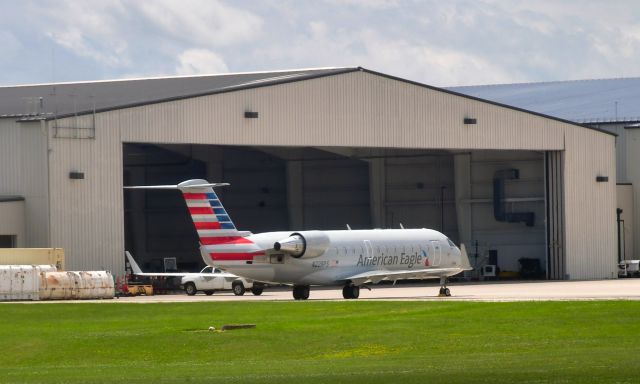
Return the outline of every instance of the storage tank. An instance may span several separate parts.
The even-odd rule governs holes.
[[[66,272],[44,272],[40,274],[40,282],[39,299],[44,300],[67,299],[110,299],[114,297],[115,293],[114,281],[111,273],[104,271],[68,271]]]
[[[4,301],[11,300],[39,300],[40,286],[40,273],[51,273],[56,271],[55,265],[0,265],[0,300]]]
[[[59,271],[63,271],[65,267],[65,259],[64,250],[61,248],[2,248],[0,251],[0,265],[55,265]]]

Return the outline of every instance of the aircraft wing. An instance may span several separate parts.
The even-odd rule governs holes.
[[[438,278],[442,276],[449,276],[461,271],[460,268],[431,268],[433,269],[428,269],[412,271],[396,271],[376,270],[362,273],[344,278],[344,280],[351,280],[356,285],[360,285],[370,283],[376,284],[382,281],[391,281],[407,279],[417,279]]]
[[[178,273],[180,272],[172,273],[167,273],[143,272],[133,258],[129,251],[125,251],[125,254],[128,260],[132,270],[132,274],[139,276],[160,277],[181,277],[190,274],[194,273]]]
[[[153,272],[133,272],[134,275],[138,276],[159,277],[181,277],[194,273],[189,273],[185,272],[181,273],[177,272],[175,273]]]

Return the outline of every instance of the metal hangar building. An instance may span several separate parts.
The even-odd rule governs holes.
[[[519,271],[522,259],[535,261],[541,278],[553,279],[616,278],[616,169],[615,136],[603,130],[364,69],[352,67],[198,76],[0,87],[0,240],[6,246],[65,248],[67,269],[106,269],[118,274],[125,273],[124,250],[130,250],[146,269],[159,271],[164,257],[177,257],[179,268],[195,270],[202,262],[198,250],[198,241],[181,197],[174,191],[123,191],[123,185],[174,184],[189,178],[205,178],[213,182],[228,182],[232,185],[218,191],[237,228],[252,231],[355,228],[426,227],[442,231],[455,241],[465,243],[474,265],[496,264],[503,271]]]
[[[573,121],[616,134],[616,159],[617,205],[622,211],[617,225],[620,236],[619,259],[631,260],[640,258],[640,224],[640,203],[640,147],[640,78],[636,77],[623,78],[599,79],[490,85],[455,87],[450,90]]]

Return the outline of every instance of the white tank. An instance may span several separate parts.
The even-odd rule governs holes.
[[[40,274],[45,273],[56,272],[56,267],[52,265],[0,265],[0,301],[17,300],[39,300],[40,288]]]
[[[66,272],[44,272],[40,274],[40,283],[39,296],[41,300],[64,299],[110,299],[114,297],[115,293],[114,281],[110,272],[104,271],[68,271]]]

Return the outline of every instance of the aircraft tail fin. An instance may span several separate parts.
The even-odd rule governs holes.
[[[176,185],[133,186],[126,186],[125,189],[148,189],[157,190],[176,189],[181,191],[186,203],[191,217],[201,239],[202,240],[210,235],[220,236],[223,235],[237,235],[237,230],[212,187],[228,186],[228,183],[211,183],[202,179],[195,179],[193,180],[188,180]],[[218,232],[212,233],[217,230]]]
[[[460,247],[461,255],[461,263],[464,271],[465,270],[473,270],[473,268],[470,263],[466,249],[465,245],[461,243]]]
[[[126,258],[128,259],[131,269],[133,274],[141,274],[143,273],[141,269],[134,259],[133,258],[129,251],[125,251]]]
[[[251,240],[246,237],[252,233],[244,231],[238,231],[213,188],[230,185],[226,183],[211,183],[202,179],[186,180],[176,185],[166,185],[131,187],[124,187],[130,189],[179,189],[182,193],[202,246],[201,254],[207,264],[223,261],[242,262],[252,260],[256,254],[264,255],[264,251],[260,250]]]

